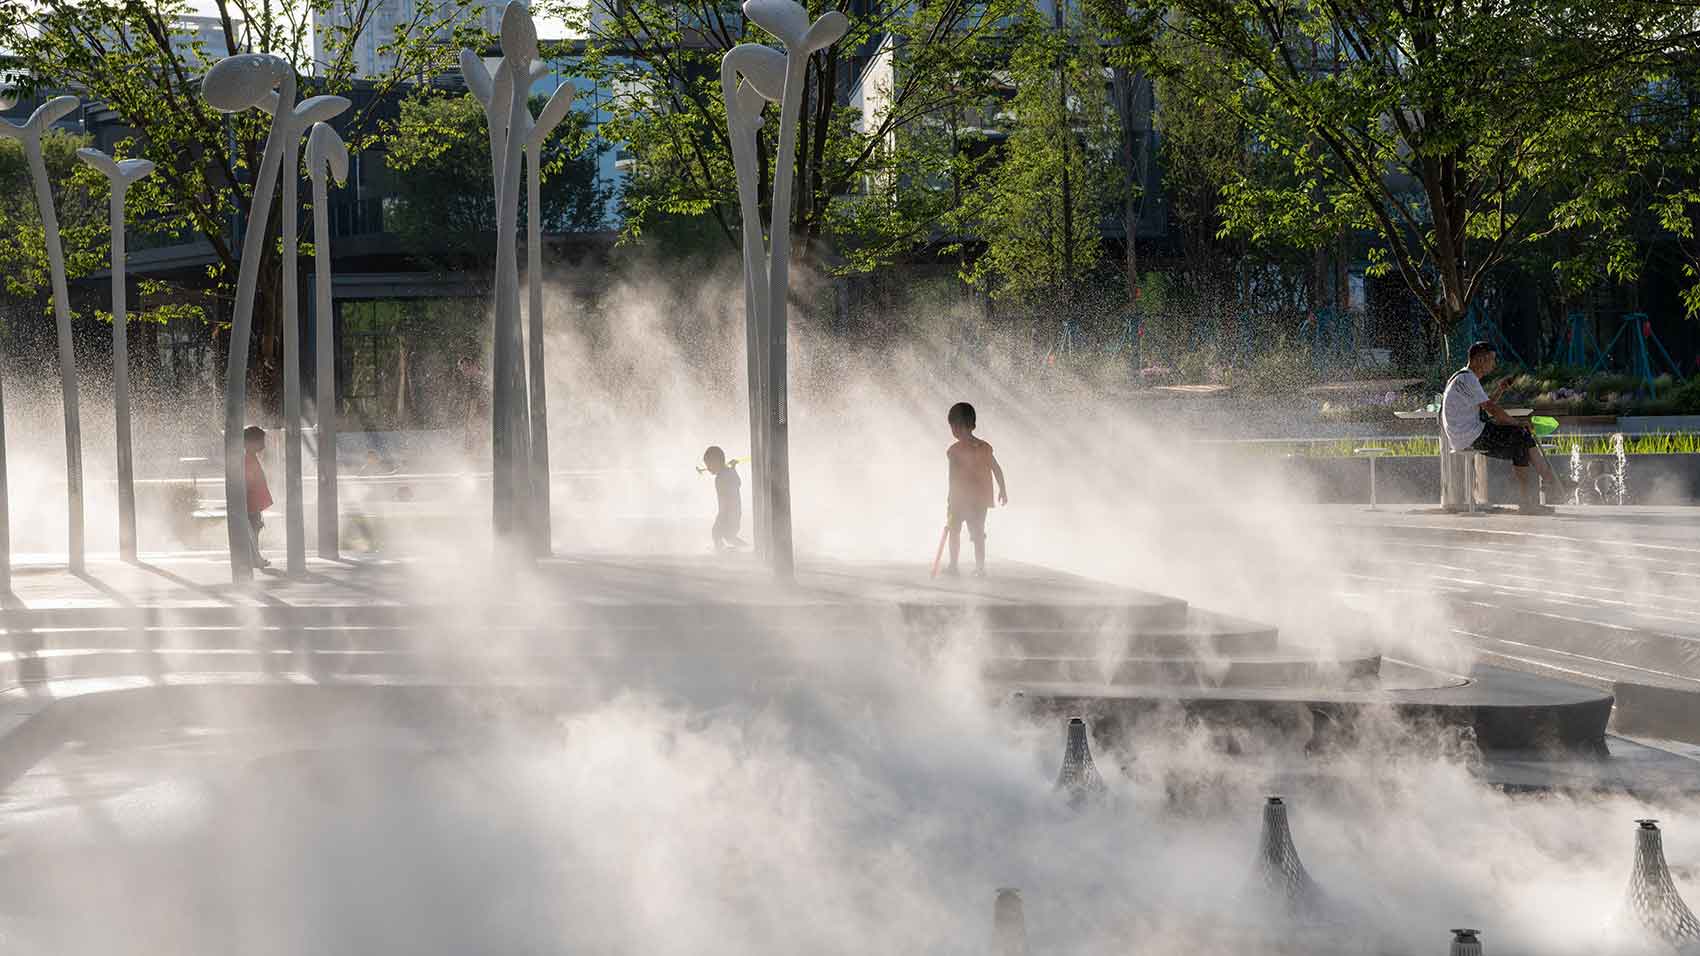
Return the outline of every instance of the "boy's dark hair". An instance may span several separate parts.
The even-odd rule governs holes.
[[[1467,360],[1472,361],[1482,354],[1491,354],[1497,351],[1490,341],[1480,340],[1471,345],[1468,351]]]
[[[976,427],[976,411],[970,403],[964,402],[958,402],[951,407],[947,416],[947,423],[951,425],[960,425],[971,430]]]
[[[267,434],[262,427],[256,425],[252,425],[245,428],[243,432],[244,441],[263,440]]]
[[[703,455],[703,460],[705,463],[716,462],[720,464],[725,464],[725,453],[721,447],[711,445],[705,451]]]

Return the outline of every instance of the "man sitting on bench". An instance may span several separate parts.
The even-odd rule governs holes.
[[[1441,409],[1442,425],[1453,450],[1473,449],[1489,457],[1510,460],[1519,487],[1522,513],[1551,514],[1552,509],[1541,504],[1535,488],[1531,486],[1528,473],[1531,460],[1541,479],[1555,490],[1560,483],[1540,451],[1529,425],[1517,423],[1496,402],[1509,384],[1509,379],[1499,383],[1491,397],[1480,381],[1496,367],[1496,352],[1488,341],[1478,341],[1469,347],[1467,366],[1453,374],[1445,388]]]

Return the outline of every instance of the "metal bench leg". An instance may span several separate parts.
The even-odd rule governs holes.
[[[1374,455],[1370,456],[1370,510],[1373,511],[1377,510],[1377,478],[1376,471],[1377,459]]]

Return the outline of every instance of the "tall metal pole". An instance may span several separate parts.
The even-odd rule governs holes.
[[[288,111],[274,104],[293,103],[296,80],[293,68],[279,57],[263,54],[238,54],[215,63],[203,80],[203,95],[216,110],[232,113],[273,102],[275,111],[258,172],[255,178],[251,212],[244,232],[226,372],[224,414],[224,446],[226,521],[232,578],[237,585],[253,579],[253,540],[245,516],[246,490],[243,435],[245,411],[247,362],[258,274],[283,145],[279,135],[287,127]]]
[[[550,472],[548,446],[546,380],[544,365],[544,348],[542,270],[540,142],[529,135],[526,146],[528,172],[527,195],[527,263],[529,292],[528,313],[529,340],[528,346],[530,451],[529,480],[533,510],[530,522],[537,554],[547,557],[552,551]]]
[[[339,539],[337,477],[337,412],[335,402],[334,324],[327,175],[334,176],[339,183],[346,181],[348,162],[347,148],[329,125],[320,122],[313,127],[308,144],[309,169],[313,194],[315,271],[315,394],[315,415],[318,445],[317,548],[320,557],[332,561],[340,557]]]
[[[152,173],[155,164],[145,159],[131,159],[118,162],[99,150],[84,147],[76,152],[79,158],[107,176],[111,192],[109,210],[111,294],[113,319],[112,350],[114,380],[115,436],[119,510],[118,538],[121,559],[134,562],[137,557],[137,546],[127,329],[127,300],[125,208],[128,185]]]
[[[84,520],[80,431],[80,407],[70,309],[61,236],[42,148],[42,136],[51,124],[76,109],[80,102],[74,96],[60,96],[40,106],[22,127],[0,122],[0,133],[21,140],[30,169],[48,257],[55,315],[65,431],[67,484],[68,564],[71,571],[80,573],[85,567]]]
[[[306,573],[301,432],[303,423],[300,372],[300,335],[298,257],[299,183],[301,128],[292,124],[286,148],[287,164],[282,173],[283,193],[281,212],[283,223],[282,318],[283,332],[286,517],[286,571],[291,576],[302,576]],[[284,103],[279,109],[292,109],[294,104]]]

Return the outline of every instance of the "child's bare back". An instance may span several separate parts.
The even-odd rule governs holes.
[[[972,405],[965,402],[951,406],[947,419],[957,440],[948,448],[949,482],[947,524],[950,560],[946,573],[957,574],[960,545],[960,527],[966,524],[975,547],[976,575],[983,575],[985,566],[985,520],[987,511],[994,505],[994,483],[996,488],[996,503],[1007,505],[1007,489],[1003,472],[991,445],[973,434],[977,424],[977,415]]]

